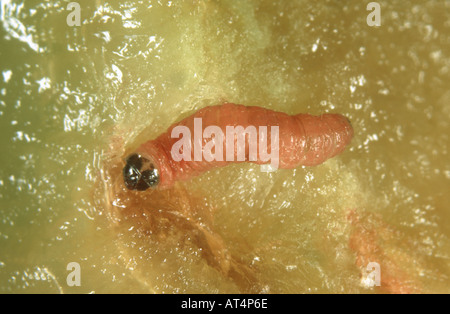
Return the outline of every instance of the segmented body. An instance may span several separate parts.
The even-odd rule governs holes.
[[[325,114],[318,116],[314,116],[307,114],[288,115],[288,114],[254,106],[246,106],[227,103],[222,105],[206,107],[170,127],[167,131],[155,139],[144,143],[136,150],[136,154],[144,156],[152,162],[159,175],[158,182],[158,187],[169,187],[175,182],[181,180],[188,180],[213,168],[225,166],[232,162],[241,162],[248,161],[260,164],[268,163],[267,160],[262,160],[257,147],[258,156],[252,160],[249,155],[250,137],[245,136],[245,159],[239,161],[237,157],[238,146],[243,144],[236,138],[226,138],[227,126],[241,126],[245,128],[252,126],[258,128],[262,126],[267,126],[268,152],[272,149],[271,137],[272,127],[278,127],[279,140],[278,144],[279,152],[279,164],[278,168],[289,169],[295,168],[301,165],[308,166],[318,165],[342,152],[350,142],[353,135],[353,129],[348,119],[340,114]],[[227,161],[225,157],[221,160],[215,160],[209,161],[204,158],[195,161],[194,149],[192,149],[190,160],[184,160],[176,161],[172,156],[172,148],[180,140],[171,133],[178,126],[183,126],[189,128],[194,143],[194,123],[196,118],[201,118],[202,124],[202,132],[209,126],[216,126],[220,128],[225,136],[223,140],[223,148],[224,156],[231,142],[234,147],[234,159]],[[200,145],[202,150],[209,141],[218,139],[213,138],[203,138]]]

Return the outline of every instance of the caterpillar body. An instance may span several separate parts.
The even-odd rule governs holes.
[[[342,152],[350,142],[353,136],[353,129],[348,119],[341,114],[325,114],[318,116],[314,116],[307,114],[290,115],[256,106],[246,106],[227,103],[226,104],[206,107],[170,127],[167,131],[155,139],[145,142],[132,154],[127,157],[123,173],[125,186],[129,189],[142,191],[151,187],[166,188],[181,180],[188,180],[213,168],[225,166],[232,162],[250,162],[267,165],[270,161],[263,157],[260,141],[255,142],[255,138],[246,133],[241,139],[235,133],[231,135],[227,131],[231,127],[241,127],[246,130],[250,127],[265,127],[266,133],[258,133],[258,138],[267,140],[267,152],[278,151],[278,168],[287,169],[295,168],[301,165],[308,166],[318,165]],[[179,147],[180,138],[172,135],[182,126],[189,131],[192,145],[195,149],[187,154],[191,158],[179,160],[174,159],[173,148]],[[198,150],[203,151],[213,146],[215,152],[231,150],[234,158],[218,158],[214,160],[210,158],[199,159]],[[195,123],[201,119],[201,134],[213,127],[223,135],[222,142],[218,141],[217,132],[209,138],[202,137],[199,141],[194,135],[199,126]],[[256,145],[257,154],[252,156],[249,148]],[[278,137],[274,140],[272,127],[276,127]]]

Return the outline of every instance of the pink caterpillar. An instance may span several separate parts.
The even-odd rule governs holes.
[[[216,167],[221,167],[233,162],[242,162],[247,161],[259,164],[265,164],[270,163],[259,154],[255,158],[251,158],[249,151],[250,144],[248,133],[243,143],[238,141],[237,137],[223,139],[224,151],[226,150],[225,144],[232,142],[234,148],[234,157],[238,157],[239,145],[245,144],[245,154],[243,159],[235,158],[231,161],[223,160],[198,160],[195,156],[195,146],[190,160],[174,160],[172,150],[180,139],[172,136],[172,131],[178,126],[184,126],[194,134],[194,123],[196,118],[201,118],[202,124],[202,133],[209,126],[217,126],[226,135],[227,126],[241,126],[245,129],[250,126],[278,127],[278,147],[279,168],[286,169],[296,168],[301,165],[310,166],[318,165],[342,152],[352,139],[353,135],[353,130],[348,118],[338,114],[324,114],[320,116],[314,116],[307,114],[290,115],[255,106],[246,106],[227,103],[222,105],[206,107],[172,126],[157,138],[144,143],[134,153],[127,157],[123,173],[125,185],[128,189],[142,191],[152,187],[166,188],[171,186],[175,181],[188,180]],[[203,151],[210,140],[202,138],[199,149]],[[273,150],[272,141],[268,145],[267,151]],[[266,138],[271,138],[270,130]],[[192,136],[192,144],[195,140]]]

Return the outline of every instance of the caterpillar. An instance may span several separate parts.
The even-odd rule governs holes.
[[[123,173],[125,186],[130,190],[144,191],[150,188],[168,188],[178,181],[188,180],[216,167],[222,167],[234,162],[252,162],[258,164],[267,164],[271,162],[266,156],[276,156],[278,169],[292,169],[301,165],[308,166],[318,165],[342,152],[350,142],[353,136],[353,129],[349,120],[341,114],[325,114],[318,116],[306,114],[291,115],[255,106],[248,106],[226,103],[221,105],[206,107],[170,127],[167,131],[156,138],[140,145],[137,150],[126,158]],[[255,137],[253,132],[256,127],[260,127]],[[202,153],[209,150],[210,153],[202,158]],[[264,153],[262,142],[266,143],[266,152]],[[234,132],[227,132],[234,128]],[[242,132],[235,132],[238,128]],[[198,138],[199,132],[203,136]]]
[[[365,287],[371,287],[378,286],[381,293],[400,294],[413,294],[423,293],[423,288],[420,283],[419,276],[412,268],[425,267],[419,257],[414,255],[415,250],[411,249],[411,244],[400,240],[402,244],[393,239],[401,239],[402,235],[400,231],[383,221],[380,215],[365,213],[364,211],[350,210],[347,215],[347,219],[350,224],[351,228],[349,240],[349,247],[356,255],[356,265],[361,271],[361,284]],[[385,240],[390,238],[390,242]]]

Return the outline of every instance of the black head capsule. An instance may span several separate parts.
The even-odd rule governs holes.
[[[154,167],[153,163],[148,159],[139,154],[133,154],[128,156],[126,160],[126,164],[123,170],[123,174],[125,186],[130,190],[134,190],[143,191],[149,188],[153,188],[157,186],[159,182],[159,174],[158,170]]]

